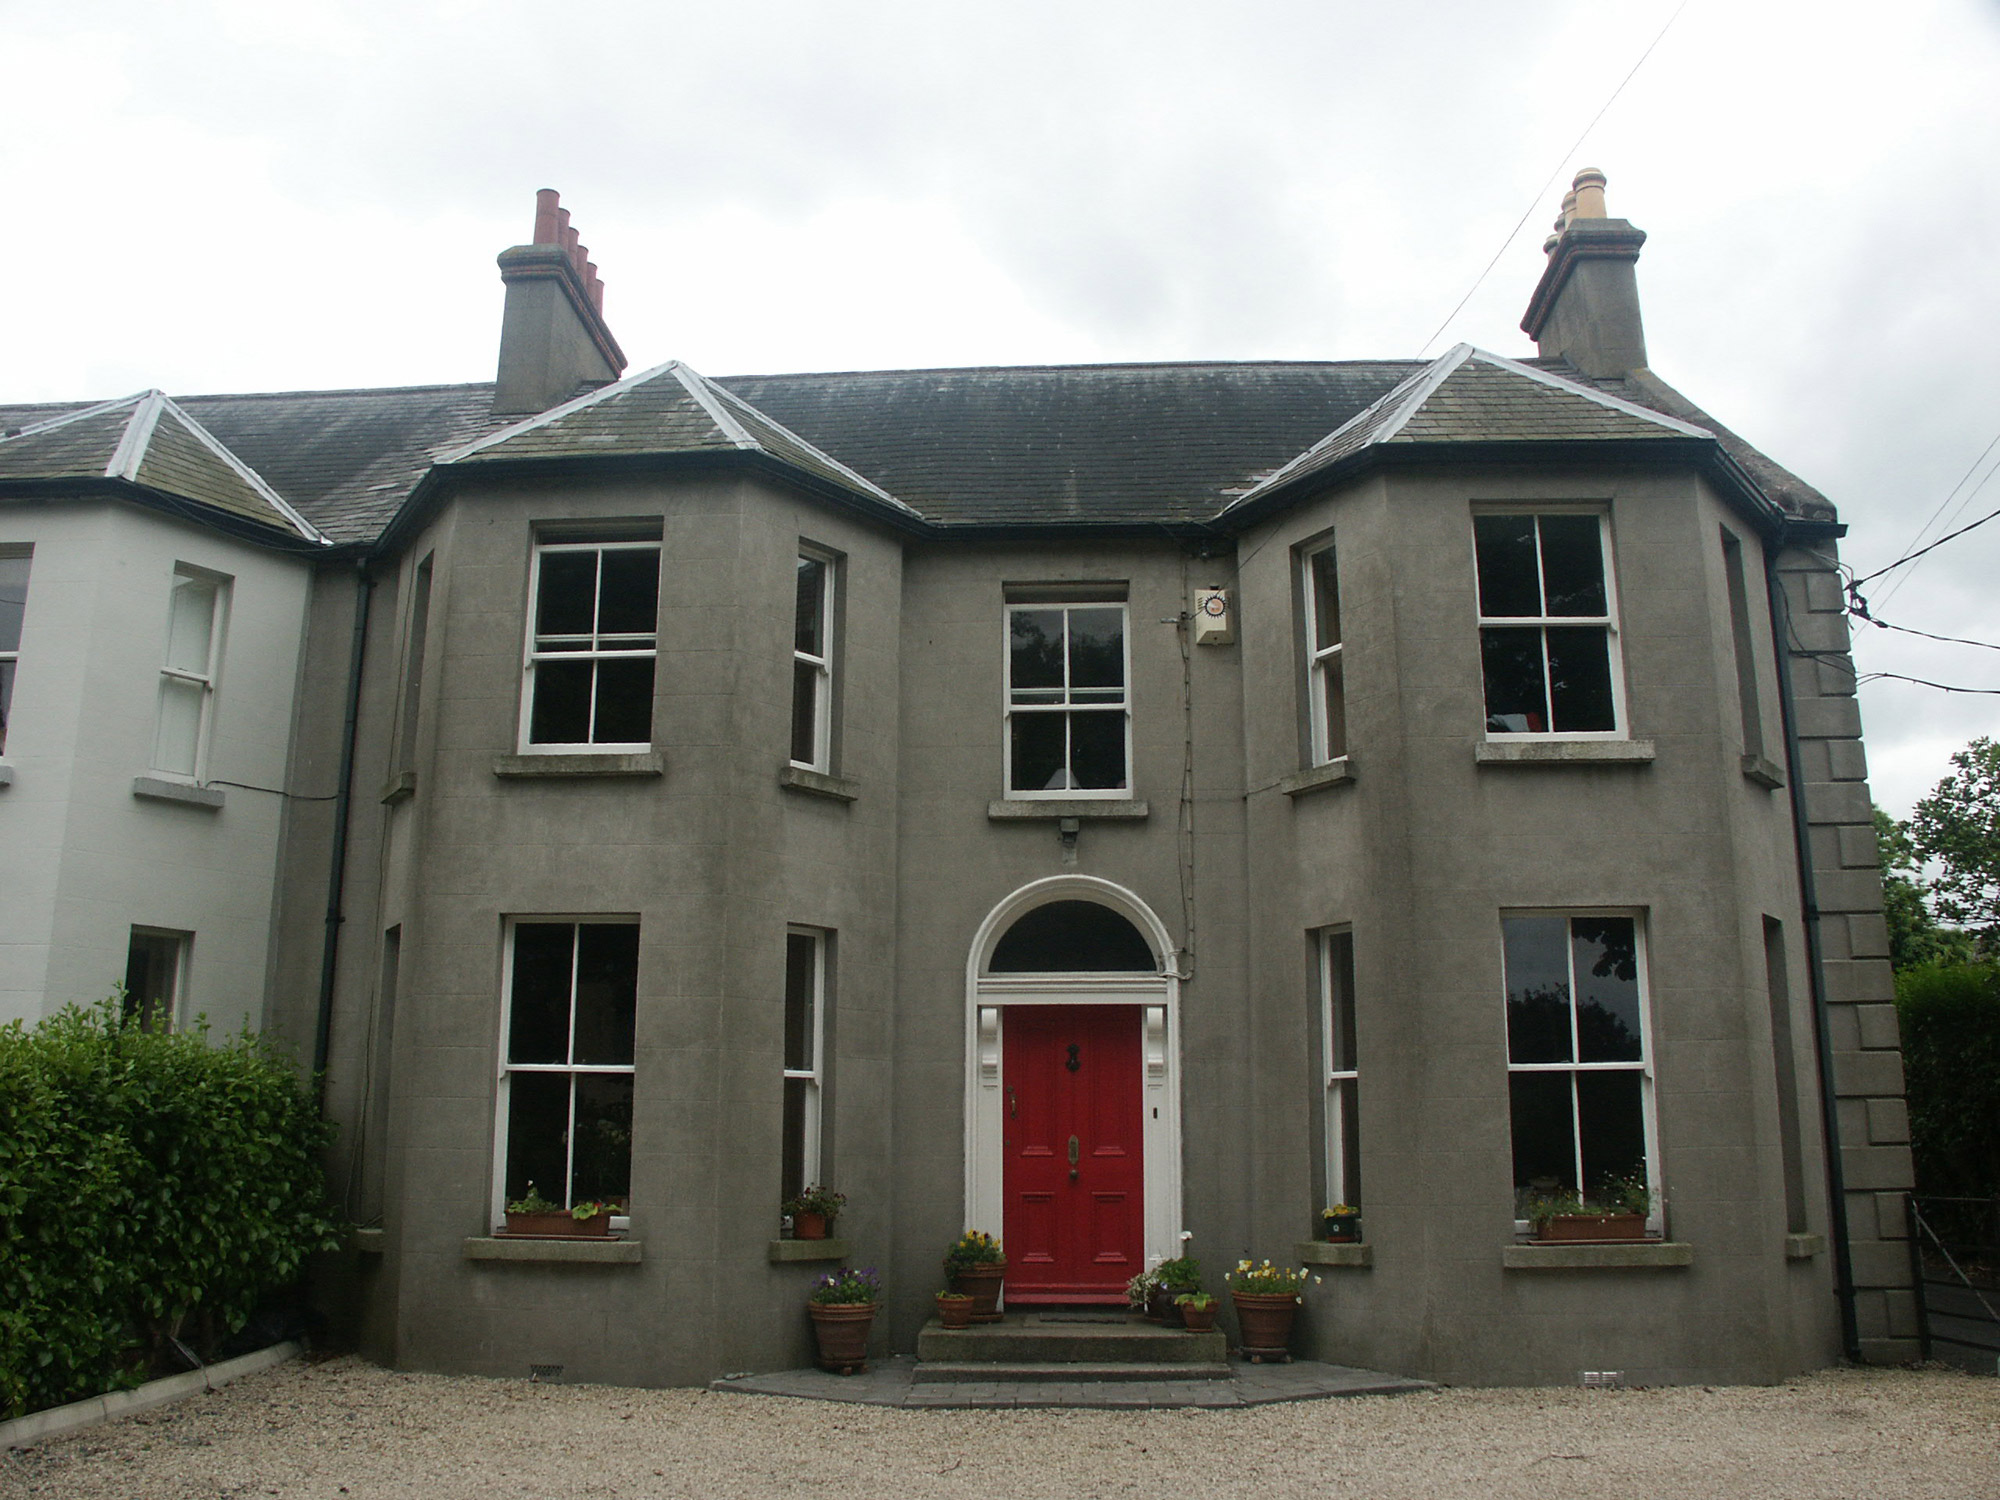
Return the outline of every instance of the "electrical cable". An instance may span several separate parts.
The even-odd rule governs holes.
[[[1914,547],[1929,529],[1943,517],[1947,523],[1963,510],[1992,475],[1992,470],[1946,516],[1947,508],[1952,506],[1952,502],[2000,442],[1998,431],[1965,472],[1912,537],[1909,546]],[[1895,591],[1909,575],[1892,586],[1885,598],[1893,597]]]
[[[1683,0],[1668,20],[1570,147],[1559,160],[1557,166],[1531,200],[1527,208],[1467,292],[1419,350],[1420,359],[1452,323],[1490,275],[1538,206],[1544,204],[1550,189],[1561,175],[1563,168],[1573,157],[1678,19],[1691,0]]]

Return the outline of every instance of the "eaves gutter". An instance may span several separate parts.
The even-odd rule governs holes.
[[[124,479],[100,475],[84,475],[75,477],[0,481],[0,502],[15,501],[60,503],[89,499],[121,500],[277,552],[322,558],[332,555],[334,544],[305,537],[294,531],[266,525],[227,510]]]

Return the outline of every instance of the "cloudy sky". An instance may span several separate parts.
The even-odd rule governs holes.
[[[183,393],[490,379],[502,296],[493,255],[529,237],[535,188],[559,187],[608,285],[606,314],[637,369],[676,356],[711,375],[811,369],[1166,359],[1410,357],[1464,340],[1506,355],[1533,352],[1518,326],[1563,184],[1583,164],[1609,173],[1611,209],[1651,234],[1639,271],[1653,368],[1832,497],[1852,528],[1843,556],[1863,574],[2000,505],[2000,383],[2000,4],[1993,0],[1595,0],[1437,0],[1402,6],[1311,0],[916,3],[449,0],[0,0],[0,178],[11,201],[1,242],[6,400],[102,399],[153,385]],[[1971,735],[2000,733],[2000,699],[1882,680],[1863,685],[1878,800],[1903,813]],[[1918,630],[2000,643],[2000,520],[1865,588],[1880,618]],[[2000,652],[1874,629],[1857,646],[1862,669],[2000,689]]]

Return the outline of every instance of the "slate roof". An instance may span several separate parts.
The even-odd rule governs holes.
[[[294,539],[319,542],[325,539],[260,475],[171,399],[156,390],[34,421],[0,437],[0,488],[42,487],[52,482],[87,480],[120,482],[151,502],[177,500]]]
[[[604,387],[484,437],[444,456],[439,463],[456,467],[501,462],[617,457],[629,458],[698,453],[749,452],[910,516],[915,513],[887,491],[684,364],[673,361]]]
[[[1459,344],[1234,500],[1232,506],[1250,504],[1355,459],[1373,447],[1458,443],[1529,444],[1651,441],[1666,438],[1708,440],[1712,435],[1689,424],[1549,371]]]
[[[1714,439],[1769,497],[1795,516],[1831,517],[1826,499],[1644,370],[1620,381],[1590,380],[1560,361],[1510,360],[1461,347],[1435,361],[1255,362],[1003,367],[753,375],[711,380],[673,362],[524,420],[491,414],[492,384],[183,397],[175,403],[334,542],[369,543],[381,535],[420,480],[441,460],[463,473],[503,459],[550,460],[585,454],[739,453],[788,468],[948,533],[987,528],[1229,525],[1246,506],[1378,446],[1386,450],[1462,441],[1527,443]],[[0,432],[91,409],[73,405],[0,408]],[[83,445],[93,426],[62,440]]]

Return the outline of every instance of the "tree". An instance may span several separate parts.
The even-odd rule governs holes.
[[[1973,957],[1972,943],[1966,933],[1939,926],[1927,902],[1928,889],[1921,876],[1920,861],[1907,823],[1895,819],[1878,806],[1872,813],[1882,866],[1884,914],[1887,923],[1892,967],[1899,975],[1920,965],[1967,962]]]
[[[1951,756],[1954,771],[1941,780],[1929,795],[1918,802],[1907,828],[1916,854],[1939,868],[1929,892],[1937,916],[1970,928],[1984,953],[2000,952],[2000,743],[1982,736]]]

